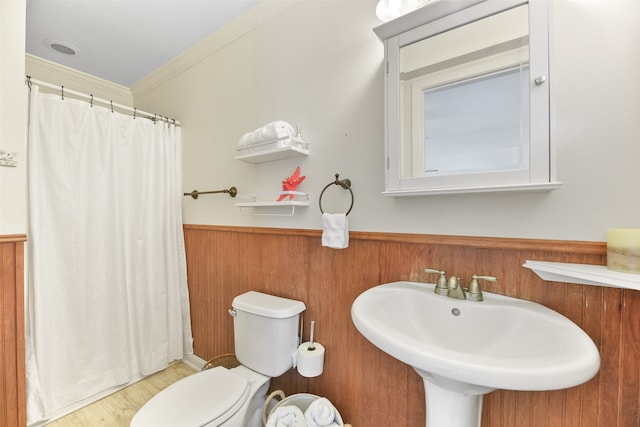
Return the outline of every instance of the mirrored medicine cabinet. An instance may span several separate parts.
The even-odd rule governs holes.
[[[560,183],[556,182],[554,151],[550,141],[549,86],[549,54],[548,3],[542,0],[433,0],[420,8],[374,29],[385,45],[385,95],[386,195],[397,196],[506,191],[540,191],[558,188]]]

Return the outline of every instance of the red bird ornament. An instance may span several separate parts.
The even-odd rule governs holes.
[[[298,186],[307,176],[300,176],[300,167],[298,166],[293,174],[289,177],[282,181],[282,191],[295,191]],[[277,200],[278,202],[284,200],[288,195],[291,201],[294,197],[294,194],[282,194]]]

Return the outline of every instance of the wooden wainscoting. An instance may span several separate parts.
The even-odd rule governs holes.
[[[357,332],[350,318],[351,303],[362,291],[378,284],[400,280],[432,282],[435,278],[422,272],[425,267],[442,269],[467,281],[473,273],[499,276],[498,283],[484,283],[485,290],[539,302],[567,316],[586,331],[600,349],[602,362],[599,374],[586,384],[566,390],[546,392],[521,392],[498,390],[485,397],[482,427],[514,427],[537,426],[560,427],[627,427],[639,425],[640,379],[640,291],[545,282],[521,264],[527,259],[605,265],[606,245],[601,242],[583,242],[352,232],[348,249],[336,250],[321,247],[321,231],[185,225],[185,235],[195,354],[206,360],[217,355],[233,351],[232,320],[227,311],[234,296],[249,290],[257,290],[300,300],[307,305],[305,321],[316,320],[316,339],[326,347],[325,372],[317,378],[307,379],[292,371],[272,381],[272,389],[282,389],[288,394],[308,392],[327,397],[335,403],[346,421],[357,427],[419,427],[425,424],[425,406],[422,380],[412,369],[375,348]]]
[[[2,235],[0,239],[0,427],[21,427],[26,426],[26,401],[25,382],[24,335],[24,243],[27,237],[23,235]]]

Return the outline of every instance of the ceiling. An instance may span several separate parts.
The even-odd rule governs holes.
[[[27,0],[26,33],[26,53],[129,87],[144,77],[251,7],[261,0]],[[74,49],[77,53],[70,55],[54,50],[50,45],[56,45],[64,50]]]

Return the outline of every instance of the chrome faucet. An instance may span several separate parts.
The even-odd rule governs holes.
[[[447,281],[445,271],[434,269],[429,268],[425,268],[423,272],[430,273],[440,274],[433,292],[439,295],[446,296],[452,298],[465,300],[466,296],[465,292],[460,283],[460,278],[453,276]]]
[[[429,273],[435,273],[439,275],[434,291],[437,295],[447,296],[451,298],[473,301],[483,301],[483,295],[478,280],[483,280],[496,282],[498,277],[483,275],[472,275],[472,278],[468,288],[462,288],[459,277],[451,276],[447,281],[445,271],[425,267],[424,272]]]
[[[466,299],[466,294],[460,283],[460,277],[451,276],[448,281],[448,292],[447,296],[451,298],[458,299],[462,299],[462,300]]]

